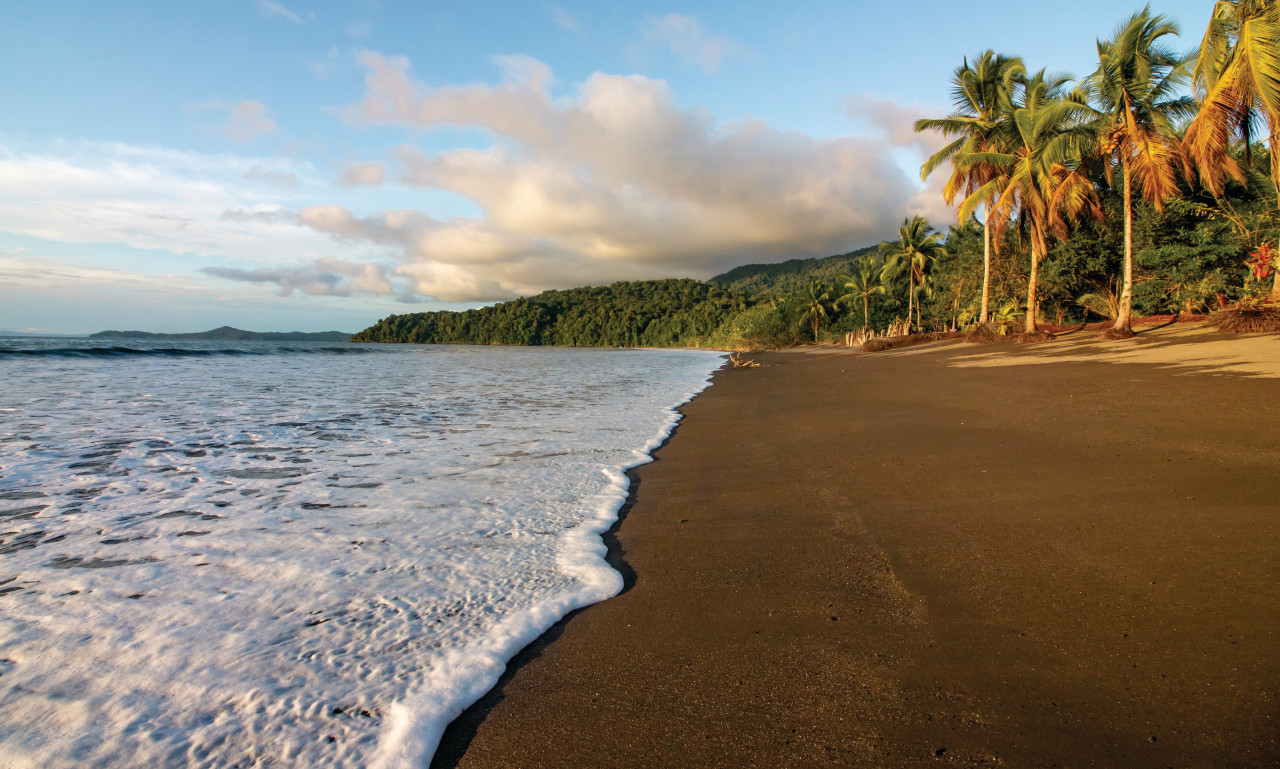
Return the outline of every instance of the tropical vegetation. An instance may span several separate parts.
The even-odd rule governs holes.
[[[589,346],[697,346],[728,321],[749,308],[754,303],[743,293],[694,280],[673,280],[621,282],[605,286],[546,292],[486,307],[459,312],[441,311],[389,316],[352,337],[352,341],[375,342]]]
[[[932,295],[930,279],[935,265],[946,253],[941,234],[934,231],[925,218],[917,216],[905,221],[900,228],[898,241],[885,241],[879,245],[879,255],[884,262],[882,270],[882,282],[900,286],[902,277],[906,276],[907,318],[910,322],[914,309],[919,326],[921,319],[916,299],[918,294]]]
[[[1205,312],[1236,306],[1249,310],[1249,329],[1275,314],[1262,305],[1280,300],[1280,162],[1271,162],[1280,130],[1280,4],[1274,0],[1217,0],[1198,51],[1183,53],[1175,45],[1178,25],[1147,7],[1123,20],[1109,38],[1097,40],[1097,68],[1079,79],[1028,70],[1018,56],[986,49],[952,72],[952,113],[916,123],[917,131],[939,133],[946,143],[923,164],[922,177],[947,172],[941,195],[958,213],[943,232],[920,216],[905,218],[895,239],[832,257],[739,267],[706,281],[649,281],[549,292],[474,310],[391,316],[353,337],[356,341],[771,348],[905,326],[917,331],[941,331],[988,323],[1038,339],[1045,328],[1104,319],[1110,336],[1126,337],[1135,316]]]
[[[956,262],[973,262],[973,220],[982,209],[982,229],[994,237],[994,252],[1006,251],[1005,265],[991,266],[991,247],[984,248],[983,293],[976,298],[969,272],[935,278],[935,292],[947,297],[949,306],[934,306],[934,326],[949,315],[966,322],[988,318],[990,284],[1002,305],[1019,293],[1025,332],[1035,333],[1038,322],[1081,320],[1098,313],[1113,321],[1109,336],[1129,336],[1132,313],[1204,310],[1248,298],[1263,290],[1256,263],[1271,279],[1273,299],[1280,300],[1280,272],[1268,244],[1277,239],[1276,196],[1280,165],[1271,163],[1271,146],[1280,132],[1280,8],[1275,1],[1221,0],[1215,4],[1199,54],[1181,54],[1168,41],[1179,34],[1177,25],[1146,7],[1120,24],[1111,39],[1097,41],[1098,68],[1077,82],[1041,72],[1029,75],[1019,58],[986,50],[953,73],[954,113],[943,118],[918,121],[916,130],[940,132],[950,142],[923,164],[923,178],[949,163],[951,175],[942,191],[948,203],[964,195],[945,243]],[[1269,127],[1266,145],[1253,140],[1259,124]]]

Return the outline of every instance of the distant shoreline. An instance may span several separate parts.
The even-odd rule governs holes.
[[[243,330],[227,326],[208,331],[185,333],[158,333],[130,330],[123,331],[109,330],[91,334],[86,338],[99,339],[138,339],[248,341],[306,341],[339,342],[349,341],[353,334],[335,331],[317,332],[257,332]]]

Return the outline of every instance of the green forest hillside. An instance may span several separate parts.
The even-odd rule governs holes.
[[[858,257],[874,252],[874,247],[824,258],[795,259],[776,264],[745,265],[703,282],[689,279],[619,282],[604,286],[552,291],[463,312],[443,311],[393,315],[354,335],[350,341],[404,343],[745,348],[778,347],[799,343],[804,335],[794,298],[812,283],[837,284],[840,276],[856,270]]]
[[[652,281],[620,282],[605,286],[546,292],[486,307],[459,312],[441,311],[390,316],[351,337],[355,342],[379,342],[591,346],[702,346],[730,319],[747,310],[754,302],[744,293],[686,278]]]
[[[783,296],[804,290],[813,279],[828,284],[835,283],[839,276],[857,272],[857,260],[861,256],[875,253],[877,246],[873,245],[849,253],[821,258],[793,259],[778,263],[743,265],[711,278],[706,282],[754,296],[773,298]]]

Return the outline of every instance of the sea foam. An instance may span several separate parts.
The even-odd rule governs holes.
[[[247,354],[66,354],[65,340],[56,354],[0,356],[0,683],[0,763],[36,766],[426,766],[447,723],[493,685],[511,656],[571,610],[617,594],[622,578],[606,565],[600,533],[610,526],[628,490],[624,470],[644,462],[677,423],[675,408],[701,390],[722,360],[710,352],[350,346],[370,353],[353,355],[293,344],[190,345],[190,349],[237,349]]]

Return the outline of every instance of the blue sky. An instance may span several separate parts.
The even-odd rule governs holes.
[[[912,119],[947,111],[949,75],[963,57],[990,48],[1024,56],[1029,66],[1084,75],[1093,67],[1096,40],[1139,7],[1084,0],[1068,7],[1018,4],[775,2],[627,3],[431,3],[384,0],[225,0],[221,2],[62,2],[13,4],[0,34],[0,329],[72,333],[114,328],[191,332],[225,324],[260,330],[357,330],[388,314],[482,304],[550,288],[670,275],[704,278],[738,264],[841,252],[888,237],[903,216],[919,212],[944,225],[950,213],[915,171],[936,140],[909,131]],[[1183,0],[1152,5],[1182,23],[1186,48],[1199,41],[1210,5]]]

